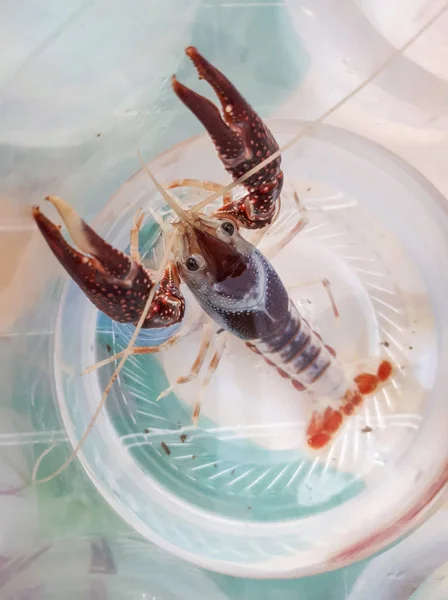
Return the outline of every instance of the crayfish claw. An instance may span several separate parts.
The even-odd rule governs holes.
[[[63,220],[72,239],[76,245],[83,253],[88,254],[96,258],[98,262],[96,265],[99,270],[110,275],[120,278],[124,277],[129,273],[131,266],[131,261],[129,257],[109,244],[92,229],[67,202],[60,198],[55,196],[47,196],[45,199],[51,203],[56,209]]]
[[[32,212],[35,222],[51,250],[63,267],[92,303],[102,312],[115,321],[127,323],[137,323],[142,313],[154,283],[154,275],[137,261],[107,243],[64,201],[59,198],[50,196],[46,198],[55,206],[63,220],[72,239],[81,251],[74,248],[64,239],[60,228],[44,215],[37,206],[33,207]],[[185,303],[179,288],[179,279],[175,267],[170,264],[166,269],[153,300],[148,315],[143,324],[144,328],[168,326],[178,322],[183,318]]]
[[[172,77],[172,87],[177,96],[198,119],[203,125],[208,132],[218,151],[221,159],[225,165],[231,161],[236,159],[244,153],[244,146],[242,141],[238,135],[232,130],[222,118],[218,108],[208,99],[190,89],[178,81],[174,75]]]
[[[42,213],[38,207],[35,205],[32,209],[34,219],[39,229],[51,250],[68,273],[82,288],[87,287],[93,282],[94,271],[96,270],[100,273],[104,273],[106,269],[94,258],[90,258],[81,252],[70,246],[61,234],[61,227],[56,225]]]
[[[195,47],[190,46],[186,49],[186,53],[192,61],[200,77],[209,83],[217,95],[221,105],[222,114],[212,102],[182,84],[173,76],[172,82],[173,90],[179,98],[202,123],[211,137],[226,170],[235,180],[241,177],[277,151],[279,147],[274,137],[261,118],[226,76],[204,58]],[[253,228],[263,227],[272,221],[276,212],[276,203],[283,185],[283,174],[280,168],[281,158],[277,157],[242,183],[248,192],[247,196],[237,201],[229,203],[218,212],[217,216],[230,216],[238,219],[244,227]]]
[[[190,46],[186,49],[186,53],[192,61],[198,73],[200,79],[203,79],[212,86],[221,104],[223,116],[217,113],[222,120],[237,134],[241,136],[241,141],[246,143],[250,140],[244,140],[244,131],[257,128],[259,132],[265,134],[267,130],[264,124],[257,114],[250,105],[226,76],[202,56],[195,47]],[[247,147],[245,149],[247,153],[251,152],[251,148]]]

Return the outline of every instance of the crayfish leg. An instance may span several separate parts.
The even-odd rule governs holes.
[[[134,218],[134,223],[130,235],[130,251],[131,259],[141,264],[141,259],[139,249],[139,234],[143,221],[144,215],[143,211],[140,209],[138,210]]]
[[[218,192],[222,189],[221,185],[217,183],[204,180],[188,179],[179,179],[171,182],[167,185],[167,189],[172,189],[182,187],[191,187],[205,190],[213,192]],[[224,194],[223,198],[226,203],[231,201],[231,194]]]
[[[162,392],[158,395],[156,402],[167,396],[174,390],[177,385],[189,383],[197,378],[206,358],[207,353],[211,343],[212,337],[212,330],[211,323],[205,323],[203,336],[198,353],[187,375],[178,377],[176,381]]]
[[[183,331],[173,336],[161,344],[154,346],[134,346],[132,349],[131,354],[136,355],[141,355],[158,353],[169,348],[176,343],[177,343],[180,338],[184,336],[187,332],[183,330]],[[84,370],[81,374],[88,374],[104,366],[121,358],[125,352],[124,350],[92,365]]]
[[[196,427],[199,419],[201,407],[203,403],[203,398],[205,391],[209,384],[218,367],[227,343],[226,333],[223,333],[220,337],[220,345],[211,358],[206,374],[202,382],[198,401],[194,404],[192,418],[193,425]]]
[[[221,111],[211,101],[185,86],[173,76],[172,81],[173,91],[183,103],[200,121],[211,137],[223,165],[234,181],[243,176],[280,149],[278,144],[263,120],[226,76],[201,55],[195,47],[186,47],[186,53],[192,61],[198,73],[200,79],[204,79],[213,89],[219,99]],[[271,223],[275,217],[277,203],[283,184],[283,174],[280,168],[281,158],[277,157],[268,164],[261,167],[243,183],[247,193],[243,198],[225,202],[214,214],[219,218],[235,218],[243,228],[260,229]]]
[[[309,222],[309,219],[306,208],[302,205],[296,191],[294,189],[293,195],[294,201],[296,205],[299,216],[297,221],[283,236],[276,244],[266,250],[264,253],[267,258],[271,260],[295,238],[299,233],[305,229]]]
[[[294,289],[297,289],[301,287],[306,287],[315,284],[319,284],[323,286],[327,294],[333,313],[336,318],[340,318],[340,312],[337,305],[332,289],[331,282],[326,278],[320,280],[301,282],[295,283],[291,285],[287,286],[288,292]]]

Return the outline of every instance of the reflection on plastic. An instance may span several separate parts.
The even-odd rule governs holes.
[[[204,571],[179,560],[154,546],[133,538],[121,537],[109,539],[101,538],[66,539],[28,549],[0,564],[0,595],[3,600],[85,600],[199,600],[205,599],[224,600],[226,597]]]
[[[445,600],[447,596],[430,595],[429,591],[435,591],[434,586],[431,590],[431,585],[438,583],[443,584],[443,569],[442,565],[448,561],[448,504],[440,512],[436,514],[410,536],[382,555],[372,560],[359,577],[347,600],[408,600],[412,596],[412,600]],[[434,574],[434,569],[441,569],[438,574]],[[428,584],[422,583],[429,578]],[[412,595],[418,588],[416,595]],[[445,587],[447,583],[445,578]]]

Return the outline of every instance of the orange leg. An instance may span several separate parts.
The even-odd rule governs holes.
[[[189,333],[193,327],[195,323],[189,323],[184,326],[181,331],[161,344],[156,346],[134,346],[132,350],[131,354],[140,355],[157,353],[169,348],[176,343],[180,339]],[[88,374],[108,364],[121,358],[126,350],[122,351],[94,364],[84,370],[81,374],[83,375]]]
[[[132,259],[141,264],[141,259],[139,249],[139,233],[143,221],[144,215],[143,210],[139,209],[136,214],[134,219],[134,223],[130,235],[130,254]]]
[[[185,376],[178,377],[175,383],[171,385],[158,395],[157,401],[169,395],[177,385],[189,383],[198,377],[200,371],[205,361],[206,355],[211,343],[212,332],[211,323],[207,323],[204,329],[204,333],[200,348],[196,358],[188,374]]]
[[[165,342],[157,346],[136,346],[133,348],[131,353],[135,355],[139,355],[157,353],[164,350],[168,348],[178,341],[184,334],[182,333],[174,336]],[[98,362],[91,366],[85,369],[81,374],[83,375],[88,374],[108,364],[121,358],[125,352],[124,350],[120,352],[103,360]]]
[[[323,285],[326,291],[335,317],[338,318],[340,317],[340,313],[335,300],[334,295],[331,288],[331,284],[329,280],[325,278],[319,280],[295,283],[287,286],[288,291],[291,290],[315,284],[319,284]]]
[[[181,187],[191,187],[195,188],[202,189],[213,192],[217,192],[223,188],[220,184],[208,181],[202,180],[190,179],[185,179],[173,180],[166,188],[171,189]],[[227,203],[231,201],[231,194],[225,194],[223,197],[224,203]]]
[[[224,333],[220,336],[221,340],[220,347],[215,352],[209,364],[207,372],[201,386],[200,396],[199,401],[195,403],[193,410],[192,418],[194,426],[197,426],[198,418],[199,418],[203,395],[213,375],[217,369],[222,356],[225,349],[226,343],[226,333]]]

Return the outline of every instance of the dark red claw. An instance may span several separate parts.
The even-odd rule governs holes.
[[[83,231],[92,247],[91,256],[83,254],[69,245],[61,234],[60,228],[39,211],[39,207],[33,207],[33,217],[45,240],[56,257],[70,276],[79,286],[95,306],[114,321],[128,323],[138,322],[153,286],[153,276],[151,272],[125,254],[109,245],[82,220]],[[156,293],[147,317],[142,328],[166,327],[182,320],[185,308],[185,301],[178,288],[179,280],[174,266],[170,265],[166,270]]]
[[[212,86],[220,101],[224,111],[224,118],[230,124],[234,120],[244,120],[248,116],[252,116],[252,113],[256,114],[251,107],[240,93],[229,80],[228,78],[201,55],[195,47],[190,46],[186,48],[185,52],[192,61],[196,68],[200,79],[204,79]],[[234,109],[228,113],[225,109],[229,105]]]
[[[185,311],[185,301],[179,289],[180,281],[176,266],[171,262],[166,269],[161,280],[150,309],[149,314],[145,322],[151,323],[143,327],[166,327],[173,325],[182,321]]]
[[[223,114],[207,99],[181,84],[173,77],[172,83],[174,92],[202,123],[213,140],[223,164],[234,180],[239,178],[279,149],[278,145],[272,134],[259,116],[228,79],[212,65],[193,47],[187,47],[186,52],[194,64],[201,79],[205,79],[213,88],[221,103]],[[263,227],[271,222],[276,212],[276,203],[283,185],[283,174],[280,168],[282,158],[278,157],[243,183],[249,193],[244,198],[226,204],[216,212],[217,216],[231,216],[238,219],[242,226],[253,229]]]
[[[81,222],[84,234],[93,249],[92,255],[97,259],[99,264],[104,268],[106,273],[116,278],[125,279],[129,273],[132,267],[132,262],[129,256],[118,250],[109,244],[92,229],[83,219]]]
[[[172,79],[172,86],[176,94],[205,127],[216,146],[224,163],[229,159],[234,159],[242,155],[244,151],[244,146],[240,138],[227,124],[222,118],[218,109],[211,101],[191,90],[182,84],[173,76]]]

